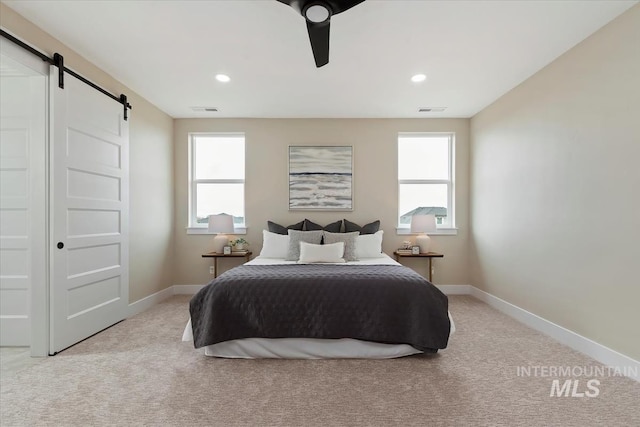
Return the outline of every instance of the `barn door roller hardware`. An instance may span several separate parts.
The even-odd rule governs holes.
[[[51,58],[8,33],[0,29],[0,35],[26,50],[42,59],[44,61],[56,66],[58,69],[58,84],[59,88],[64,89],[64,73],[67,73],[123,105],[124,111],[124,120],[128,120],[128,109],[132,109],[132,106],[128,103],[126,95],[122,94],[119,97],[114,95],[97,85],[64,66],[64,57],[60,54],[56,52],[52,58]]]

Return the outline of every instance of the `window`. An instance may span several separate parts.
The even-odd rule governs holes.
[[[398,137],[398,170],[399,200],[398,229],[410,229],[411,216],[417,214],[431,214],[435,215],[438,228],[454,228],[455,224],[453,212],[453,182],[454,134],[414,133],[401,133]]]
[[[213,214],[226,213],[233,216],[235,228],[245,228],[244,207],[245,163],[245,141],[244,134],[217,134],[190,134],[189,155],[189,226],[195,228],[207,228],[208,216]]]

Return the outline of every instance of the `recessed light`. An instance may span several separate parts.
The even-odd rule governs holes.
[[[230,77],[228,75],[222,74],[218,74],[214,77],[220,82],[225,82],[225,83],[230,81]]]
[[[411,81],[416,83],[425,81],[426,79],[426,75],[424,74],[416,74],[411,77]]]

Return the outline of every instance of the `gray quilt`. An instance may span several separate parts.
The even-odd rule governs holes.
[[[190,301],[190,309],[195,347],[199,348],[225,341],[244,338],[351,338],[391,344],[408,344],[424,352],[434,352],[447,346],[450,329],[447,297],[427,280],[407,267],[392,265],[314,265],[243,265],[232,269],[219,276],[198,292]]]

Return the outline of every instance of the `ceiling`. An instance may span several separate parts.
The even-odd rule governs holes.
[[[471,117],[637,2],[608,0],[563,1],[469,1],[369,0],[331,18],[330,63],[320,69],[315,66],[303,17],[290,7],[275,0],[162,1],[110,0],[76,1],[42,0],[1,1],[73,49],[174,118],[201,117],[299,117],[355,118]],[[447,107],[442,113],[418,113],[422,107]],[[190,107],[217,107],[218,113],[193,112]],[[416,73],[426,73],[427,81],[412,83],[409,78]],[[214,77],[218,72],[231,76],[229,83],[217,82]]]

